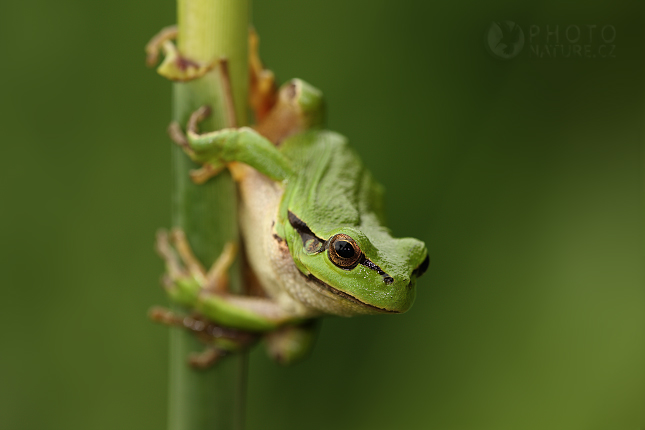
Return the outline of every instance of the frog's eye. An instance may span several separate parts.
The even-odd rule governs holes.
[[[354,268],[362,259],[363,255],[358,244],[349,236],[345,234],[338,234],[329,239],[328,252],[330,260],[337,266],[343,269],[349,270]]]

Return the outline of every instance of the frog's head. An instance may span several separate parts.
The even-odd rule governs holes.
[[[321,91],[306,82],[299,79],[293,79],[281,86],[279,93],[278,101],[282,106],[286,106],[304,121],[304,129],[322,127],[324,120],[324,99]]]
[[[293,229],[286,235],[294,261],[302,273],[316,280],[319,286],[355,304],[361,305],[356,313],[401,313],[407,311],[414,301],[416,281],[429,267],[429,257],[425,244],[417,239],[409,238],[393,238],[386,229],[378,226],[369,226],[365,228],[349,227],[341,227],[317,236],[307,225],[289,211],[289,223]]]

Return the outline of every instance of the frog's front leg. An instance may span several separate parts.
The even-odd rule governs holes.
[[[288,324],[296,324],[305,320],[302,316],[284,309],[271,299],[231,294],[227,291],[228,282],[226,274],[234,259],[235,247],[228,245],[207,273],[194,256],[182,231],[177,229],[169,235],[164,232],[158,233],[157,250],[166,263],[167,274],[164,279],[164,285],[171,299],[176,302],[194,310],[216,324],[224,327],[255,332],[266,332]]]
[[[198,124],[210,114],[210,107],[203,106],[192,114],[187,127],[186,140],[176,139],[188,155],[195,161],[203,165],[203,175],[207,177],[209,172],[218,172],[226,165],[233,162],[239,162],[249,165],[273,180],[281,181],[292,175],[291,163],[270,141],[251,128],[246,127],[236,128],[228,128],[199,135]],[[177,126],[171,126],[177,132]]]
[[[169,135],[174,142],[179,145],[192,160],[202,165],[202,167],[191,172],[191,179],[196,183],[203,183],[210,178],[215,176],[231,163],[242,162],[254,168],[272,179],[279,181],[284,180],[292,173],[290,163],[271,142],[251,128],[246,127],[238,128],[228,128],[204,134],[199,134],[197,125],[210,114],[210,107],[203,106],[191,115],[187,127],[187,134],[183,133],[180,126],[177,122],[172,122],[168,129]]]

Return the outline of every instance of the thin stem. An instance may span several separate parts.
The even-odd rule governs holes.
[[[169,430],[199,430],[242,429],[244,424],[244,403],[246,379],[246,354],[226,358],[209,370],[197,371],[187,366],[187,357],[191,352],[203,350],[203,346],[189,332],[172,328],[170,344]],[[237,123],[243,125],[247,123],[249,0],[178,0],[178,49],[185,57],[201,62],[209,62],[227,58]],[[194,185],[189,178],[189,171],[196,167],[176,145],[173,150],[173,199],[172,222],[183,229],[196,256],[207,268],[216,259],[228,241],[238,240],[235,186],[229,174],[223,173],[201,185]],[[217,68],[200,79],[173,85],[173,119],[184,126],[192,112],[205,103],[213,107],[211,116],[199,126],[204,131],[220,129],[228,125],[229,120],[222,90],[221,73]],[[230,272],[231,290],[240,291],[239,266],[234,266]]]

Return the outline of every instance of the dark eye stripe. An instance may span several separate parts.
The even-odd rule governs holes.
[[[342,268],[351,269],[357,264],[361,264],[376,272],[383,277],[384,282],[389,285],[393,283],[394,279],[377,265],[365,257],[357,246],[357,251],[354,248],[347,240],[336,240],[333,244],[334,252],[341,257],[348,259],[352,259],[356,252],[360,252],[360,256],[354,260],[352,264]],[[303,244],[307,251],[313,253],[320,252],[329,247],[328,243],[317,237],[305,223],[289,210],[288,213],[288,219],[291,226],[300,234]],[[428,263],[424,261],[417,270],[421,269],[424,264],[426,269]],[[354,240],[346,236],[350,240]]]
[[[305,222],[301,220],[295,215],[290,211],[288,211],[288,220],[291,225],[299,234],[303,243],[304,248],[308,253],[313,254],[320,252],[324,250],[324,241],[316,236],[310,229]]]
[[[288,211],[288,218],[289,222],[294,229],[298,231],[301,235],[304,233],[314,237],[316,236],[310,229],[305,222],[300,219],[290,211]]]
[[[393,283],[394,279],[380,268],[379,266],[375,264],[371,261],[369,259],[365,258],[361,263],[362,264],[370,269],[375,271],[380,275],[382,276],[385,283],[389,285]]]

